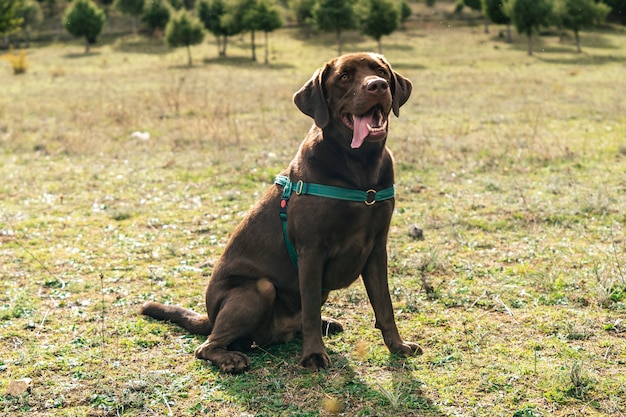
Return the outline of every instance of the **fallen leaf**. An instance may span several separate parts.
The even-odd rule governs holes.
[[[30,390],[31,386],[32,380],[31,378],[25,378],[18,380],[14,380],[10,382],[7,388],[6,393],[7,396],[16,396],[21,394]]]

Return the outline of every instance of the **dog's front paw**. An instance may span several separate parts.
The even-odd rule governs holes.
[[[329,355],[324,351],[320,353],[315,353],[309,354],[303,357],[300,362],[300,366],[304,367],[312,371],[316,371],[320,369],[327,368],[331,366],[331,361]]]
[[[411,342],[402,342],[401,344],[389,350],[393,353],[405,357],[423,354],[423,349],[419,344]]]

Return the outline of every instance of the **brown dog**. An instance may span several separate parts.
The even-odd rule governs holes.
[[[376,317],[376,327],[382,331],[384,341],[391,352],[406,356],[422,353],[419,345],[403,341],[395,324],[387,277],[387,238],[394,205],[393,191],[394,177],[392,156],[386,146],[388,116],[392,110],[398,116],[400,107],[409,99],[412,83],[394,71],[382,56],[368,53],[343,55],[326,63],[294,96],[294,102],[303,113],[313,118],[315,123],[302,143],[296,156],[279,179],[250,211],[234,232],[214,270],[206,291],[207,316],[180,307],[148,302],[142,308],[141,313],[160,320],[169,320],[196,334],[208,335],[208,339],[195,350],[195,357],[211,361],[225,372],[238,373],[249,367],[250,359],[242,352],[255,344],[260,346],[288,341],[298,332],[302,332],[302,366],[314,370],[328,367],[331,362],[322,342],[322,327],[328,332],[342,331],[341,325],[333,321],[322,321],[320,310],[330,291],[347,287],[361,275]]]

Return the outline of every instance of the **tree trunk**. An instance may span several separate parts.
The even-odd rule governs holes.
[[[576,30],[574,31],[576,43],[577,49],[577,53],[581,53],[582,52],[580,38],[579,33],[580,32]]]
[[[379,38],[377,39],[378,47],[378,53],[382,55],[383,53],[382,47],[382,43],[381,38]]]
[[[506,42],[508,43],[512,43],[511,32],[511,26],[510,24],[506,24]]]
[[[221,56],[222,51],[221,46],[221,40],[219,36],[220,35],[216,35],[215,37],[217,49],[218,49],[218,56]]]
[[[528,55],[531,56],[533,55],[532,44],[532,35],[528,35],[527,37],[528,41]]]
[[[192,57],[190,47],[190,45],[187,45],[188,62],[188,66],[191,67],[192,65]]]
[[[487,34],[489,33],[489,21],[486,16],[484,19],[484,33]]]
[[[268,31],[265,31],[265,50],[264,63],[267,64],[269,63],[269,59],[268,57],[269,51],[268,53],[269,48],[268,35]]]
[[[251,30],[251,48],[252,56],[251,58],[253,62],[255,62],[257,61],[256,57],[255,42],[255,31],[253,30]]]
[[[88,54],[90,51],[90,43],[88,39],[86,37],[85,40],[85,54]]]
[[[220,55],[221,56],[225,57],[226,55],[227,46],[227,42],[228,38],[227,35],[223,35],[222,48]]]

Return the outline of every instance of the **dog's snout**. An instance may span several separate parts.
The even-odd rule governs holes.
[[[367,91],[373,94],[379,95],[385,93],[389,87],[388,83],[384,78],[377,77],[366,82],[366,87]]]

